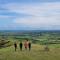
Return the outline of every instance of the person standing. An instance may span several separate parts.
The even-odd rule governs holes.
[[[14,44],[15,50],[16,52],[17,47],[17,43],[16,42]]]
[[[21,41],[19,45],[21,51],[22,51],[22,47],[23,45]]]
[[[29,42],[28,44],[29,52],[31,49],[31,42]]]
[[[28,46],[28,42],[29,41],[25,40],[24,45],[25,49],[27,50]]]

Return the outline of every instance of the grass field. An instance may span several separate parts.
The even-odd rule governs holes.
[[[24,47],[22,52],[21,50],[20,52],[19,47],[15,53],[14,48],[13,46],[0,49],[0,60],[60,60],[60,45],[59,44],[57,45],[51,45],[49,46],[50,50],[51,51],[44,51],[44,45],[40,45],[34,44],[33,43],[31,51],[26,50],[28,51],[24,50]]]

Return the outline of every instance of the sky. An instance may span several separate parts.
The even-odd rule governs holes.
[[[60,30],[60,0],[0,0],[0,30]]]

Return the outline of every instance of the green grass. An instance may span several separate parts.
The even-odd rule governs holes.
[[[16,52],[14,51],[14,47],[13,46],[5,48],[0,49],[0,60],[60,60],[60,45],[49,45],[50,51],[46,52],[48,51],[44,51],[44,47],[46,46],[42,45],[33,44],[32,46],[32,50],[30,51],[26,50],[28,51],[24,50],[24,49],[23,47],[23,51],[20,51],[18,46],[18,48]]]

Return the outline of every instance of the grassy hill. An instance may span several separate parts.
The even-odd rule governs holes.
[[[49,46],[50,50],[51,51],[44,51],[44,47],[46,47],[44,45],[32,44],[32,48],[31,51],[26,50],[28,51],[26,51],[23,47],[23,51],[20,51],[19,48],[19,46],[16,52],[14,51],[14,47],[12,46],[0,49],[0,60],[60,60],[60,44],[56,44],[52,45]]]

